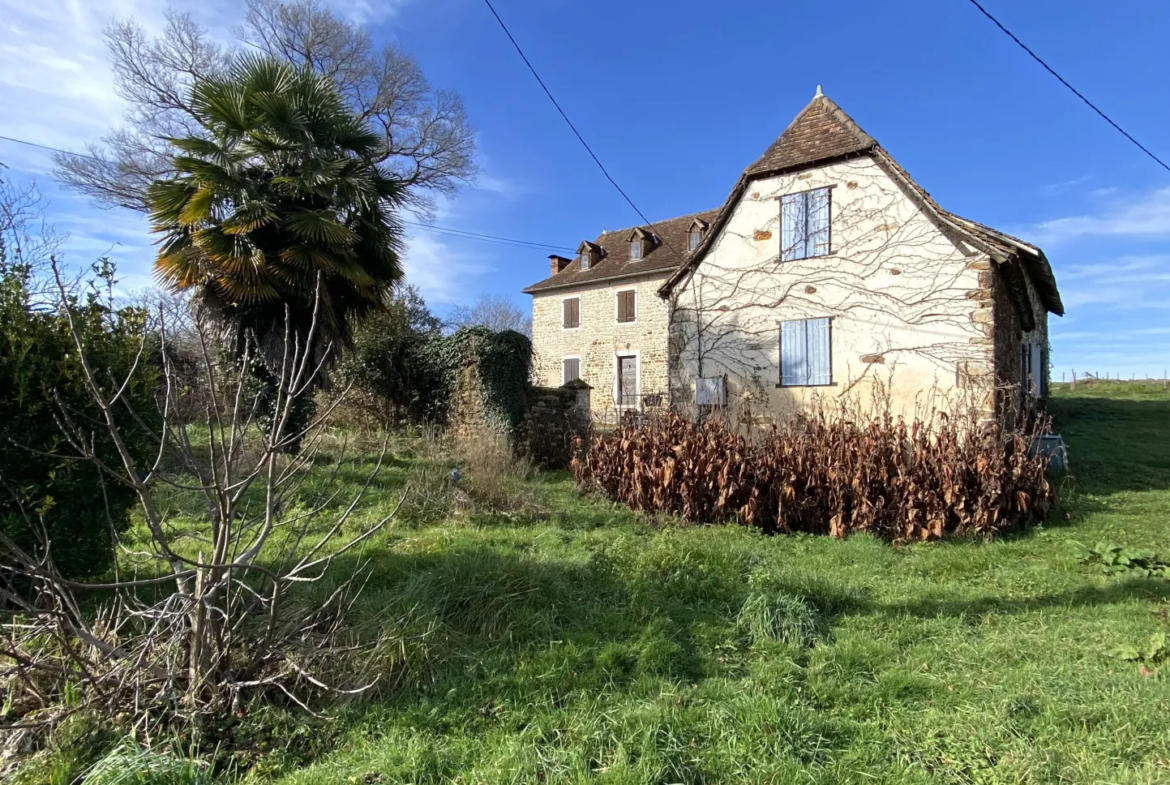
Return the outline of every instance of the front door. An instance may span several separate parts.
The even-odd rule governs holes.
[[[617,375],[618,406],[637,406],[637,356],[619,356],[617,360],[618,364]]]

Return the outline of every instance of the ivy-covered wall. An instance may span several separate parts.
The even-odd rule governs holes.
[[[532,343],[526,336],[514,331],[493,332],[481,327],[464,328],[449,337],[436,339],[428,349],[433,353],[431,361],[443,370],[448,404],[447,419],[452,428],[458,430],[477,427],[486,422],[501,428],[514,435],[525,414],[532,359]]]

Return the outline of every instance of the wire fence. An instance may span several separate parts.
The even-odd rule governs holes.
[[[1059,371],[1059,382],[1058,382],[1056,369],[1050,370],[1050,382],[1056,383],[1068,384],[1073,387],[1080,384],[1108,381],[1126,382],[1161,383],[1165,388],[1170,380],[1167,369],[1162,369],[1161,373],[1147,374],[1131,372],[1127,375],[1120,372],[1108,371],[1098,372],[1078,370],[1071,368]]]

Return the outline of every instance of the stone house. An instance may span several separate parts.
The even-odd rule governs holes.
[[[987,414],[1017,399],[1022,390],[1043,398],[1048,386],[1048,315],[1064,312],[1049,260],[1038,247],[942,209],[887,152],[818,88],[817,94],[769,148],[743,172],[720,209],[608,233],[580,245],[576,258],[551,257],[551,276],[524,290],[533,296],[533,334],[538,384],[555,385],[578,377],[592,386],[593,412],[667,405],[683,408],[747,404],[759,413],[803,410],[836,399],[871,402],[878,396],[900,415],[929,408],[962,409]]]

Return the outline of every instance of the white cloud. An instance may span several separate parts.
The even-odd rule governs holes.
[[[374,24],[383,22],[396,16],[403,7],[409,4],[412,0],[333,0],[325,2],[330,8],[356,22],[366,24]]]
[[[481,287],[476,280],[494,271],[491,255],[474,250],[469,242],[466,246],[443,240],[419,230],[411,233],[407,239],[407,246],[402,256],[406,282],[418,286],[427,301],[433,304],[456,304],[468,301]]]
[[[1085,183],[1093,179],[1093,175],[1086,175],[1057,183],[1046,185],[1044,189],[1049,195],[1060,193],[1076,187]]]
[[[1041,245],[1054,245],[1080,238],[1097,236],[1147,238],[1170,236],[1170,187],[1154,190],[1137,198],[1109,200],[1104,205],[1104,209],[1095,214],[1076,215],[1049,220],[1019,230],[1020,234]]]
[[[1154,255],[1125,256],[1091,263],[1063,266],[1056,271],[1061,288],[1062,300],[1069,309],[1090,305],[1123,308],[1133,311],[1165,308],[1170,300],[1170,255]]]
[[[513,199],[525,191],[525,188],[515,181],[502,176],[485,173],[481,173],[477,178],[473,188],[507,199]]]

